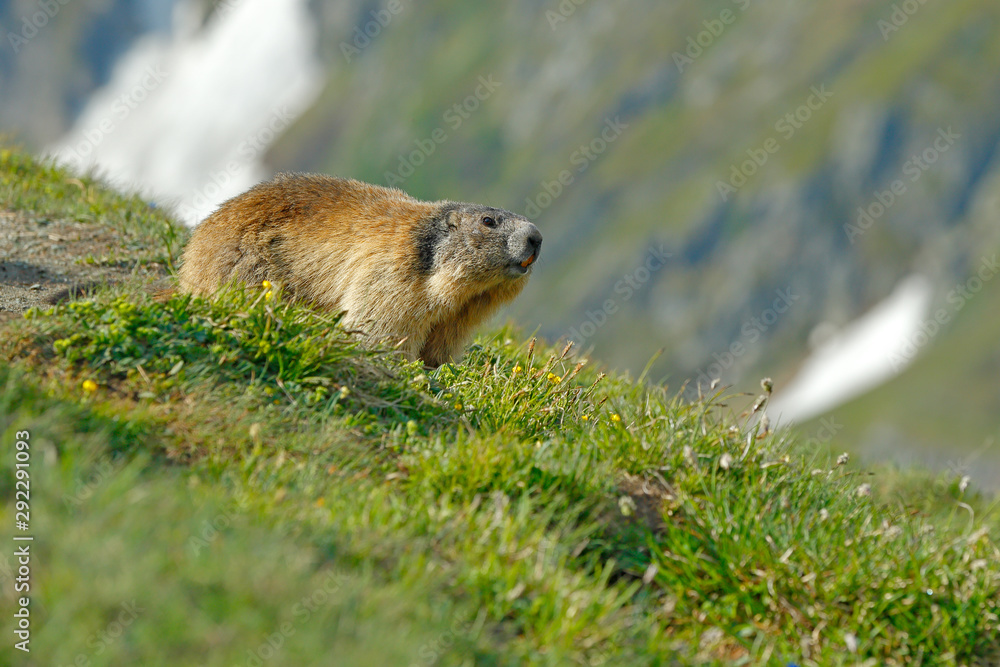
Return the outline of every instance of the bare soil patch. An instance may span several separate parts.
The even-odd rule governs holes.
[[[126,239],[112,228],[101,225],[41,217],[37,218],[14,211],[0,211],[0,322],[33,307],[47,305],[52,297],[69,287],[105,282],[118,282],[131,277],[156,278],[166,275],[165,267],[157,263],[141,263],[127,257]]]

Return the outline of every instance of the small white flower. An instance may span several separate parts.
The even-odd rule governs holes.
[[[871,496],[872,489],[870,484],[864,483],[858,487],[856,492],[859,497],[866,497]]]
[[[688,462],[688,464],[693,466],[697,464],[697,460],[692,448],[689,445],[685,445],[683,449],[683,455],[684,459]]]
[[[964,493],[968,487],[971,480],[969,476],[965,474],[961,479],[959,483],[959,489],[960,493]]]
[[[837,466],[842,466],[847,464],[849,460],[849,454],[845,452],[838,456],[837,461]]]

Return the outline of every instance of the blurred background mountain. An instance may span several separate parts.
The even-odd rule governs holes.
[[[1000,281],[992,281],[1000,239],[1000,5],[992,1],[743,0],[664,2],[654,0],[362,1],[24,0],[0,3],[0,130],[27,147],[136,185],[193,223],[226,197],[277,170],[321,171],[403,188],[417,198],[471,200],[507,208],[535,219],[545,234],[545,249],[530,287],[507,314],[528,331],[573,340],[609,365],[641,371],[660,348],[648,377],[693,391],[715,379],[754,392],[762,375],[774,376],[777,392],[771,420],[791,422],[815,443],[908,463],[921,461],[1000,489]]]

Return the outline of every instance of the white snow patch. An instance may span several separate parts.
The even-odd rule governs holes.
[[[914,342],[929,312],[933,290],[930,279],[920,275],[911,275],[900,283],[891,295],[839,332],[831,336],[806,360],[798,373],[784,390],[774,396],[767,412],[782,423],[800,422],[825,413],[839,405],[877,386],[901,372],[912,359]]]
[[[198,26],[195,0],[183,0],[177,5],[173,35],[145,37],[120,59],[107,86],[94,93],[69,134],[47,150],[56,159],[83,171],[94,168],[118,186],[139,190],[164,205],[174,206],[182,221],[194,225],[218,204],[268,176],[261,160],[266,149],[317,97],[324,77],[316,56],[317,32],[305,0],[229,0],[220,4],[215,17],[204,27]]]

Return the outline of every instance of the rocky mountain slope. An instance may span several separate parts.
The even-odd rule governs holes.
[[[900,279],[917,270],[942,287],[973,270],[995,233],[1000,180],[996,151],[1000,133],[1000,84],[990,74],[1000,65],[1000,8],[984,0],[922,5],[911,17],[887,2],[767,2],[665,3],[629,1],[583,4],[522,2],[466,7],[444,0],[385,14],[374,8],[323,11],[329,78],[325,96],[272,153],[274,166],[316,169],[398,184],[421,197],[478,198],[534,215],[548,235],[536,283],[513,313],[553,338],[570,334],[614,363],[639,369],[658,347],[667,348],[656,370],[676,381],[703,371],[738,342],[745,352],[719,364],[727,381],[759,369],[786,370],[800,357],[817,322],[842,325],[884,297]],[[770,312],[781,299],[792,302],[785,312]]]

